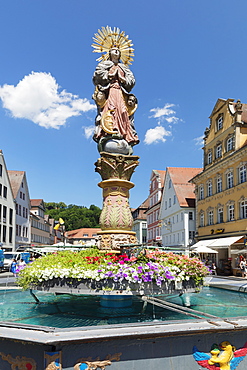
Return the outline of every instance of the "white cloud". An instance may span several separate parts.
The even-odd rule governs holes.
[[[166,130],[163,126],[162,126],[159,125],[154,128],[148,129],[145,135],[144,143],[148,145],[159,142],[159,141],[164,142],[166,141],[166,136],[171,136],[171,132]]]
[[[193,139],[195,141],[195,145],[198,146],[200,146],[201,149],[204,145],[204,135],[201,136]]]
[[[59,91],[60,88],[55,79],[50,73],[38,72],[33,72],[26,76],[15,86],[6,84],[0,87],[0,98],[3,103],[3,107],[10,111],[11,115],[15,118],[23,118],[28,119],[41,126],[47,128],[52,128],[59,129],[60,127],[65,125],[67,119],[73,116],[78,116],[85,112],[95,109],[95,105],[90,103],[87,99],[82,99],[77,96],[67,92],[65,90]]]
[[[154,112],[154,114],[150,117],[157,118],[166,118],[164,117],[177,113],[173,110],[169,108],[176,106],[173,104],[169,104],[168,102],[163,108],[159,108],[159,107],[151,109],[150,112]]]
[[[93,125],[94,126],[83,127],[85,136],[87,139],[90,139],[92,136],[95,130],[95,126]]]

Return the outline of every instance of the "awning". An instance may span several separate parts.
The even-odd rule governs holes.
[[[205,246],[212,248],[218,248],[222,247],[226,248],[235,243],[242,238],[244,237],[242,236],[235,236],[237,237],[232,237],[220,238],[214,239],[202,240],[193,245],[194,246],[190,249],[194,249],[193,250],[198,247]]]
[[[217,251],[210,248],[206,246],[200,246],[196,248],[192,251],[194,252],[207,254],[211,254],[211,253],[215,254],[219,253]]]

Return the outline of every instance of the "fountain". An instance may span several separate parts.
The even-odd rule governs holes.
[[[95,88],[93,96],[97,106],[94,139],[97,143],[100,156],[95,165],[102,179],[98,186],[103,189],[103,207],[100,219],[101,231],[98,235],[98,251],[82,252],[69,254],[65,252],[55,256],[50,255],[40,259],[21,271],[19,284],[29,289],[36,303],[32,303],[24,298],[24,293],[4,292],[5,299],[14,304],[15,300],[23,300],[26,309],[28,320],[20,320],[21,313],[10,309],[5,312],[6,321],[1,323],[0,370],[87,370],[108,369],[122,370],[130,368],[135,370],[162,369],[198,369],[197,361],[203,366],[201,359],[202,353],[192,349],[195,345],[206,352],[210,350],[212,343],[220,343],[226,338],[239,348],[246,342],[247,318],[223,319],[212,313],[203,314],[190,308],[190,299],[184,299],[185,307],[180,309],[176,303],[169,302],[165,299],[176,293],[177,297],[186,291],[197,289],[206,273],[202,264],[189,258],[148,251],[138,256],[123,254],[123,246],[136,244],[136,237],[132,229],[132,218],[129,203],[129,191],[134,185],[131,181],[131,177],[138,164],[139,157],[133,154],[133,148],[139,141],[134,124],[134,114],[137,107],[137,99],[132,92],[135,82],[134,77],[128,66],[133,59],[132,41],[116,27],[112,30],[109,26],[101,28],[95,36],[93,45],[94,51],[102,54],[93,77]],[[178,317],[163,321],[155,313],[156,306],[178,312],[194,319],[180,321]],[[82,328],[72,324],[75,313],[89,316],[95,310],[99,320],[90,326],[85,323]],[[121,312],[124,320],[103,323],[102,318],[114,316],[115,312]],[[145,321],[140,319],[147,309],[147,305],[151,310],[151,319]],[[56,325],[55,313],[59,314],[64,325]],[[34,312],[40,311],[37,322],[32,323]],[[221,350],[218,349],[211,363],[217,364],[217,357]],[[65,326],[66,315],[70,316],[70,327]],[[49,306],[49,325],[44,323],[47,314]],[[52,305],[54,294],[57,298],[56,304]],[[138,313],[132,321],[134,311]],[[231,345],[232,358],[235,353]],[[239,364],[239,370],[246,368]],[[34,311],[28,306],[35,305]],[[82,296],[87,305],[80,300]],[[242,357],[246,349],[242,348]]]

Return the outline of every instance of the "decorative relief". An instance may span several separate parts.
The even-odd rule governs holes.
[[[35,360],[31,358],[23,357],[18,356],[14,358],[9,354],[7,355],[2,352],[0,352],[0,355],[4,361],[7,361],[10,365],[11,363],[11,370],[35,370],[37,369]]]
[[[194,345],[193,352],[193,356],[196,361],[201,367],[206,368],[210,370],[235,370],[240,362],[243,360],[247,353],[247,341],[243,348],[237,349],[227,341],[224,341],[219,345],[215,343],[211,346],[210,354],[198,351],[197,347]]]
[[[62,356],[61,351],[56,351],[58,352],[45,352],[44,356],[45,370],[62,370]]]
[[[106,366],[110,366],[114,360],[117,361],[119,361],[122,354],[123,353],[117,353],[113,355],[107,355],[106,359],[102,361],[101,362],[98,356],[93,362],[92,357],[84,358],[79,359],[74,367],[74,370],[96,370],[98,369],[105,370]]]
[[[117,252],[120,252],[121,248],[122,245],[131,244],[135,244],[137,243],[137,239],[135,235],[131,234],[111,233],[107,234],[103,234],[98,236],[98,248],[101,250],[109,250]]]
[[[140,158],[137,156],[132,156],[112,154],[104,152],[101,153],[101,158],[99,158],[95,164],[96,168],[95,169],[96,172],[100,173],[102,180],[115,179],[120,179],[129,181],[135,169],[139,164],[138,159]]]
[[[124,187],[118,186],[114,186],[116,187],[108,187],[103,189],[103,198],[105,198],[110,195],[114,196],[119,195],[123,196],[124,197],[129,198],[129,189],[128,189]]]

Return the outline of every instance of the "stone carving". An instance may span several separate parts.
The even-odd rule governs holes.
[[[137,156],[127,156],[103,152],[100,157],[95,164],[96,168],[95,169],[96,172],[100,173],[102,180],[111,179],[119,179],[126,180],[130,181],[132,175],[135,169],[139,164],[138,159],[140,158]]]
[[[91,357],[86,358],[82,358],[78,360],[76,365],[74,366],[74,370],[94,370],[98,369],[105,370],[106,366],[110,366],[111,365],[113,360],[118,361],[119,361],[122,353],[117,353],[113,355],[107,355],[106,359],[102,361],[101,362],[99,358],[95,358],[97,359],[93,361]]]
[[[139,143],[138,136],[134,124],[134,114],[137,108],[138,102],[136,97],[131,91],[135,84],[135,78],[128,66],[133,59],[133,55],[132,41],[122,32],[117,28],[112,29],[107,26],[98,31],[95,35],[93,44],[94,52],[101,53],[101,57],[97,59],[100,63],[96,67],[93,78],[95,89],[93,96],[97,106],[97,115],[95,121],[96,127],[93,139],[98,143],[98,149],[101,156],[95,164],[95,171],[101,175],[102,181],[98,184],[103,190],[103,207],[100,218],[100,226],[103,232],[98,233],[98,245],[99,249],[116,251],[120,253],[122,244],[128,244],[132,241],[137,242],[134,231],[132,233],[133,219],[129,203],[129,191],[134,185],[130,180],[135,168],[139,165],[138,156],[133,156],[133,146]]]
[[[132,147],[140,142],[139,141],[134,125],[134,113],[137,107],[137,100],[135,96],[130,93],[135,84],[135,77],[127,65],[131,64],[133,53],[132,43],[125,34],[117,28],[112,29],[107,26],[98,31],[98,34],[95,34],[93,47],[95,52],[103,53],[99,59],[100,63],[97,66],[93,78],[93,82],[95,86],[93,97],[97,105],[96,127],[93,139],[98,143],[98,152],[105,151],[113,153],[132,154]]]
[[[62,370],[62,366],[61,361],[62,363],[61,356],[61,351],[57,351],[55,352],[45,352],[44,356],[45,364],[45,370]]]
[[[236,369],[238,365],[244,358],[247,354],[247,341],[243,347],[244,348],[237,349],[227,341],[224,341],[218,345],[218,344],[214,343],[211,347],[210,354],[198,351],[197,347],[194,345],[193,352],[193,357],[201,367],[213,370],[219,369],[224,370]]]
[[[2,352],[0,352],[0,355],[4,361],[7,361],[10,365],[11,363],[11,370],[37,370],[36,363],[32,358],[22,357],[18,356],[14,358],[9,354],[7,355]]]
[[[98,245],[99,249],[105,250],[109,250],[113,252],[119,252],[121,251],[121,247],[122,245],[131,244],[137,244],[137,239],[135,235],[135,233],[131,234],[125,233],[127,234],[115,233],[110,233],[108,234],[100,234],[98,237]]]

